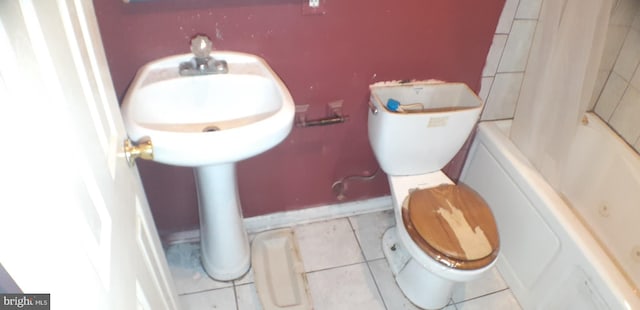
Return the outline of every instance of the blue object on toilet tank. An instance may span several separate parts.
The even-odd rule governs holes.
[[[391,111],[395,112],[399,110],[400,106],[400,102],[394,99],[390,99],[392,98],[388,99],[387,104],[386,104],[388,109]]]

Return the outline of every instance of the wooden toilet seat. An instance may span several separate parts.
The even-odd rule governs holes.
[[[474,191],[466,185],[446,185],[413,191],[405,200],[402,207],[403,222],[407,231],[412,239],[426,254],[447,267],[465,270],[479,269],[488,265],[495,260],[499,251],[499,240],[496,223],[490,209],[481,197]]]

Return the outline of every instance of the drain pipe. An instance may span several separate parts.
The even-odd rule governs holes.
[[[375,171],[371,174],[356,175],[352,175],[346,176],[338,180],[332,184],[332,191],[338,200],[341,201],[346,198],[345,192],[348,190],[347,181],[352,180],[357,180],[367,182],[372,180],[378,175],[380,171],[380,167],[378,166]]]

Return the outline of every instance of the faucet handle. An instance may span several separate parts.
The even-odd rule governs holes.
[[[213,47],[212,42],[206,35],[197,35],[191,39],[191,51],[195,56],[197,58],[204,58],[208,57],[211,52]]]

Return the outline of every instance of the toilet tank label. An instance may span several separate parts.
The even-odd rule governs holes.
[[[431,117],[428,122],[428,127],[442,127],[447,125],[448,118],[447,116],[444,116],[440,117]]]

